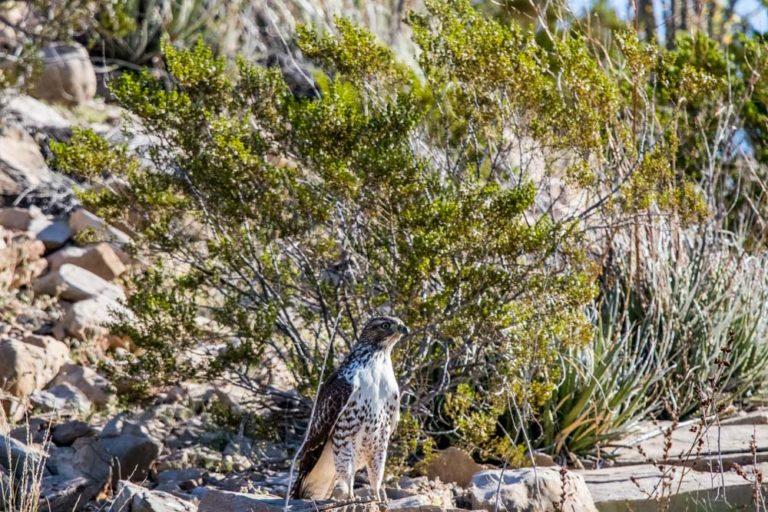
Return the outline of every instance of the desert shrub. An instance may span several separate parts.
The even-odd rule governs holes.
[[[719,412],[731,405],[748,405],[751,397],[763,387],[768,379],[768,295],[766,291],[768,264],[765,257],[752,255],[745,251],[743,237],[707,225],[682,230],[663,224],[643,227],[640,246],[642,255],[637,261],[629,255],[635,247],[630,236],[620,235],[614,239],[615,251],[602,277],[601,296],[595,311],[596,336],[586,347],[571,349],[563,354],[561,378],[549,401],[543,406],[528,429],[536,447],[558,454],[600,455],[599,450],[627,433],[636,422],[647,417],[682,418]]]
[[[280,73],[238,60],[235,74],[202,41],[190,50],[163,47],[170,84],[145,73],[123,76],[114,86],[115,97],[138,118],[153,141],[149,166],[88,132],[76,132],[69,145],[54,144],[57,169],[98,182],[110,172],[124,178],[129,185],[123,194],[103,186],[81,191],[83,202],[107,218],[134,226],[135,248],[154,264],[136,279],[128,304],[134,316],[113,327],[140,349],[118,375],[124,387],[140,395],[186,378],[221,377],[248,386],[263,403],[286,397],[270,385],[270,375],[289,373],[301,395],[310,397],[323,371],[326,350],[334,363],[354,341],[364,319],[376,311],[400,315],[415,330],[395,355],[408,416],[399,439],[403,458],[413,454],[416,438],[435,431],[435,443],[460,442],[488,457],[517,457],[521,452],[508,423],[514,404],[540,406],[547,401],[561,373],[558,353],[590,342],[594,328],[584,308],[595,299],[597,268],[583,249],[592,240],[585,228],[599,213],[620,219],[655,206],[689,221],[707,213],[696,189],[672,169],[678,146],[664,130],[632,130],[654,120],[632,118],[627,69],[601,65],[584,38],[566,32],[556,41],[539,42],[528,29],[484,18],[465,1],[429,2],[425,13],[411,16],[423,77],[402,65],[366,31],[341,19],[335,36],[304,27],[296,44],[324,71],[317,76],[317,99],[292,97]],[[649,77],[648,49],[628,36],[624,61],[639,81]],[[553,183],[580,192],[571,202],[543,193]]]

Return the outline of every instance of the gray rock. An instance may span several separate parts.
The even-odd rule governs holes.
[[[132,481],[141,481],[147,477],[150,469],[158,457],[162,448],[162,444],[150,436],[140,424],[126,420],[122,416],[118,415],[108,422],[103,429],[99,440],[99,444],[113,460],[113,481],[116,485],[118,479],[128,479]]]
[[[50,422],[41,418],[30,418],[22,424],[18,426],[10,431],[10,436],[23,444],[43,444],[47,442],[50,437],[51,431]]]
[[[285,500],[276,496],[251,494],[225,491],[214,489],[207,489],[200,502],[198,512],[274,512],[283,511]],[[290,504],[302,506],[306,504],[300,500],[294,500]]]
[[[60,324],[66,333],[79,340],[94,340],[96,344],[104,350],[126,345],[127,341],[121,337],[112,335],[107,326],[122,317],[132,318],[131,311],[116,301],[100,298],[82,300],[71,305],[67,310]]]
[[[398,510],[402,512],[440,512],[446,509],[430,503],[430,499],[426,496],[420,495],[415,495],[417,496],[406,497],[395,500],[390,500],[387,504],[387,510]]]
[[[118,485],[116,497],[109,509],[109,512],[192,512],[198,510],[195,504],[185,501],[169,493],[154,490],[150,490],[135,484],[125,481],[120,481]]]
[[[37,408],[45,412],[55,412],[86,413],[90,411],[91,407],[91,403],[85,395],[80,390],[68,383],[62,383],[45,390],[35,391],[30,398],[31,403]]]
[[[36,239],[42,241],[47,251],[48,250],[58,249],[67,243],[72,236],[72,232],[66,219],[48,220],[43,218],[33,220],[28,229],[34,234]]]
[[[583,477],[596,505],[601,512],[623,512],[630,510],[637,512],[656,512],[662,508],[660,500],[664,500],[666,505],[665,509],[671,511],[703,510],[722,512],[738,510],[750,510],[754,508],[753,493],[756,485],[731,471],[719,473],[701,472],[682,467],[666,466],[664,475],[656,465],[644,464],[635,466],[615,467],[579,472]],[[764,476],[768,471],[768,462],[749,467],[743,467],[752,479],[760,471]],[[768,489],[768,484],[764,481],[761,489],[764,496]]]
[[[85,476],[79,476],[53,475],[42,478],[40,490],[40,510],[47,512],[60,512],[78,510],[82,509],[86,504],[83,498],[87,493],[89,488],[93,486],[93,482]]]
[[[71,128],[71,123],[62,116],[57,110],[34,98],[24,95],[18,95],[10,98],[0,113],[2,117],[16,121],[22,125],[26,130],[37,131],[66,130]]]
[[[71,105],[79,105],[91,100],[96,92],[96,76],[87,51],[83,46],[75,43],[52,43],[43,47],[40,52],[40,58],[42,62],[42,70],[31,88],[31,94],[39,99]]]
[[[550,468],[524,468],[508,470],[488,470],[480,472],[473,477],[469,491],[473,510],[486,510],[492,512],[496,510],[504,510],[508,512],[532,512],[556,510],[566,510],[570,512],[598,512],[595,504],[582,476],[570,471],[561,472]]]
[[[56,425],[51,429],[52,435],[51,437],[54,444],[58,446],[71,446],[78,438],[96,435],[95,429],[85,422],[77,420],[74,420]]]
[[[20,442],[5,434],[0,434],[0,464],[9,474],[13,473],[17,479],[23,478],[25,474],[33,474],[38,471],[45,462],[45,457],[43,452],[33,447]]]
[[[96,407],[105,407],[109,401],[109,381],[94,371],[93,369],[72,363],[69,363],[62,366],[52,383],[56,385],[65,383],[70,384],[80,390]]]
[[[92,298],[115,301],[125,299],[124,291],[120,287],[110,283],[88,271],[72,264],[63,264],[60,268],[47,274],[36,281],[33,286],[35,292],[39,294],[52,295],[58,294],[62,299],[75,302]]]
[[[171,470],[166,470],[157,474],[157,481],[159,485],[171,483],[180,484],[190,480],[201,481],[209,473],[205,469],[197,468],[183,468],[185,469]]]

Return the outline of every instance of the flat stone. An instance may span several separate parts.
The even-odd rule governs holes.
[[[768,462],[768,425],[754,424],[727,424],[722,426],[712,425],[701,435],[691,430],[691,425],[684,426],[673,431],[671,435],[671,445],[668,451],[668,456],[665,461],[665,436],[661,433],[653,437],[642,440],[639,444],[645,455],[641,454],[637,448],[628,446],[606,451],[614,460],[617,466],[646,464],[652,461],[665,464],[690,466],[700,470],[708,470],[713,463],[717,464],[722,461],[725,469],[729,469],[733,463],[746,464],[754,462]],[[756,452],[753,456],[750,445],[754,433],[756,444]],[[633,438],[616,444],[635,445]],[[700,437],[703,441],[700,451],[696,447]]]
[[[768,410],[758,410],[739,414],[720,421],[721,425],[768,425]]]
[[[224,511],[231,512],[277,512],[284,510],[285,499],[269,495],[250,494],[244,493],[225,491],[214,489],[207,489],[199,504],[198,512],[220,512]],[[295,508],[302,508],[309,503],[302,500],[292,500],[290,505],[299,505]]]
[[[76,413],[86,413],[90,411],[91,407],[91,403],[85,395],[80,390],[68,383],[62,383],[45,390],[40,390],[35,392],[31,395],[30,400],[35,407],[45,412]]]
[[[109,386],[109,381],[90,368],[72,363],[68,363],[63,365],[58,373],[52,382],[55,385],[66,383],[70,384],[80,390],[96,407],[105,407],[109,401],[110,396],[108,392]]]
[[[96,435],[95,429],[85,422],[77,420],[73,420],[53,426],[51,430],[52,434],[51,438],[54,444],[58,446],[71,446],[78,438]]]
[[[123,263],[110,245],[106,243],[100,243],[86,247],[78,247],[72,246],[64,248],[52,254],[47,257],[49,270],[52,271],[56,270],[64,264],[70,263],[85,269],[106,280],[111,281],[123,273],[127,269]]]
[[[127,481],[119,481],[117,489],[116,498],[109,508],[109,512],[192,512],[198,510],[195,504],[183,500],[169,493],[155,490],[150,490]]]
[[[596,470],[577,471],[583,478],[600,512],[625,512],[629,510],[636,512],[655,512],[659,510],[659,499],[668,499],[669,511],[697,510],[705,502],[708,511],[726,511],[748,509],[753,506],[752,495],[754,484],[745,480],[734,472],[726,471],[720,474],[701,472],[678,466],[665,466],[665,475],[669,477],[667,486],[661,485],[662,473],[659,468],[648,464],[635,466],[615,467]],[[763,463],[756,467],[744,467],[750,474],[756,469],[764,472],[768,471],[768,464]],[[763,486],[763,493],[768,492],[768,481]]]
[[[86,299],[97,298],[114,301],[125,300],[125,295],[122,288],[106,281],[100,277],[84,269],[72,264],[66,263],[58,269],[47,274],[36,281],[33,286],[35,292],[39,294],[52,295],[59,295],[62,299],[75,302]]]
[[[72,236],[72,232],[66,219],[50,220],[43,218],[38,219],[34,219],[29,226],[29,229],[33,234],[36,239],[42,242],[47,250],[52,250],[60,248],[68,242]]]
[[[10,118],[20,123],[25,129],[34,131],[41,130],[45,131],[56,130],[65,130],[71,128],[71,123],[67,120],[54,108],[34,98],[24,95],[17,95],[10,98],[1,112],[2,117]]]
[[[53,475],[42,478],[40,490],[40,510],[46,512],[54,512],[78,510],[84,506],[83,500],[83,496],[86,490],[93,485],[93,481],[84,476]]]
[[[71,213],[69,220],[70,227],[76,235],[86,230],[92,230],[99,241],[113,242],[122,245],[130,243],[131,239],[129,235],[110,225],[102,218],[82,208]]]

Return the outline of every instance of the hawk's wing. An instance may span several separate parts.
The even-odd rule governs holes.
[[[320,459],[325,445],[332,433],[338,419],[347,404],[354,389],[354,385],[337,371],[323,385],[320,390],[315,408],[314,416],[305,442],[302,446],[297,458],[298,464],[295,480],[290,490],[291,498],[302,498],[304,480]]]

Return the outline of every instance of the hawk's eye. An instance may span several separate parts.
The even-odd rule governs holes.
[[[390,328],[390,324],[389,322],[385,322],[380,326],[385,330],[389,330]]]

